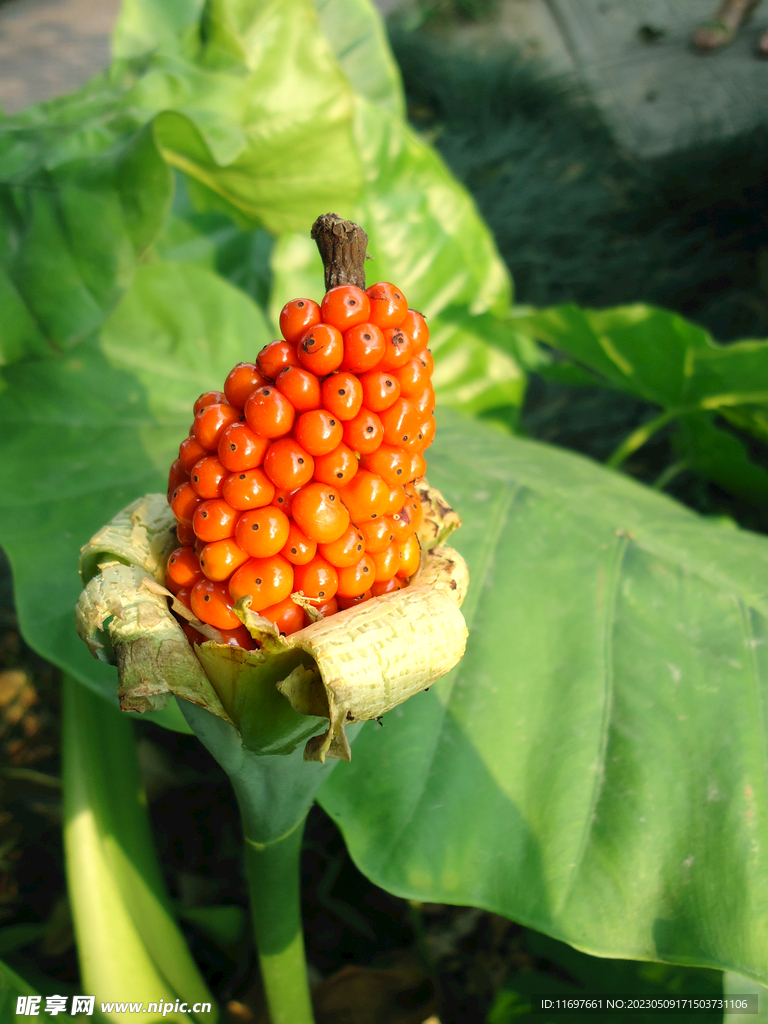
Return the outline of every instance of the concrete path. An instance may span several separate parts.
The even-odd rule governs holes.
[[[752,55],[760,32],[768,27],[768,0],[730,47],[708,57],[692,52],[688,41],[694,25],[712,15],[717,0],[502,0],[497,15],[486,24],[462,27],[453,34],[481,49],[509,40],[531,56],[541,59],[556,75],[574,76],[586,85],[623,147],[640,156],[659,155],[699,139],[725,136],[768,120],[768,61],[759,61]],[[0,0],[0,105],[8,113],[77,88],[108,63],[110,33],[119,9],[119,0]],[[377,0],[383,9],[391,9],[395,0]]]

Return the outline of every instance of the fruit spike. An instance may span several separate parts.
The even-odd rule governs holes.
[[[285,304],[280,316],[281,338],[266,344],[253,363],[239,363],[226,378],[223,391],[208,391],[195,402],[192,436],[183,441],[169,476],[169,502],[177,519],[179,544],[168,565],[168,585],[204,624],[235,632],[226,642],[238,644],[235,603],[248,597],[252,609],[283,633],[294,633],[318,617],[306,605],[318,605],[323,618],[407,586],[420,567],[421,550],[416,534],[422,519],[420,500],[410,485],[426,471],[423,453],[434,437],[432,367],[426,323],[397,286],[383,281],[365,288],[366,233],[357,225],[329,213],[316,221],[311,231],[323,258],[328,289],[320,304],[309,298],[296,298]]]

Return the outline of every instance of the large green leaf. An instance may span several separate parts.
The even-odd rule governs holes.
[[[465,658],[452,674],[357,737],[352,764],[342,765],[321,791],[321,801],[342,829],[356,863],[372,880],[403,897],[486,907],[598,955],[726,967],[759,980],[768,979],[768,647],[768,539],[705,520],[671,500],[574,454],[497,433],[478,423],[444,412],[429,459],[429,476],[465,520],[454,541],[469,563],[471,583],[464,609],[471,632]]]
[[[74,353],[41,361],[20,363],[4,370],[5,389],[0,395],[0,418],[5,453],[0,468],[0,542],[9,554],[13,570],[20,625],[28,642],[40,653],[115,702],[115,670],[92,660],[74,632],[73,609],[80,591],[77,570],[79,547],[117,511],[140,494],[165,489],[168,468],[189,428],[193,401],[202,391],[221,386],[234,363],[252,357],[268,339],[265,323],[255,304],[207,270],[174,264],[155,264],[141,267],[129,291],[106,323],[99,339],[80,345]],[[180,717],[175,708],[162,714],[178,724]]]

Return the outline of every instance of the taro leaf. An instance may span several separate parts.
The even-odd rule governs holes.
[[[40,653],[116,703],[115,669],[92,660],[74,630],[73,610],[81,589],[77,574],[78,549],[116,512],[139,495],[165,489],[168,469],[178,445],[188,432],[193,401],[202,391],[221,386],[233,364],[252,355],[269,339],[261,313],[245,296],[206,270],[171,264],[142,266],[127,294],[106,323],[100,338],[80,345],[75,352],[46,360],[20,363],[4,370],[5,389],[0,395],[0,420],[5,452],[0,464],[0,541],[8,553],[13,568],[20,625],[27,640]],[[180,720],[176,709],[162,714]]]
[[[738,495],[754,504],[762,504],[768,501],[768,472],[751,460],[743,443],[736,435],[713,424],[711,413],[694,413],[680,418],[673,440],[675,451],[685,467],[697,471],[706,477],[715,480],[731,493]]]
[[[321,802],[343,831],[355,862],[376,884],[408,898],[485,907],[598,955],[728,968],[762,981],[768,979],[768,741],[765,708],[768,666],[768,538],[713,523],[625,477],[553,447],[506,436],[445,411],[429,459],[429,478],[461,514],[464,524],[454,541],[469,563],[471,585],[464,608],[470,632],[466,657],[451,675],[384,718],[384,728],[362,730],[350,765],[342,765],[321,791]]]

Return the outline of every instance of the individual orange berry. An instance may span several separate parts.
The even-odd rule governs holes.
[[[178,522],[176,528],[177,539],[182,546],[192,546],[195,541],[195,535],[191,523],[186,523]]]
[[[379,414],[383,428],[383,439],[385,443],[396,446],[403,446],[418,434],[421,417],[417,409],[408,399],[400,398],[391,407]]]
[[[206,499],[221,497],[223,481],[230,473],[217,456],[209,455],[200,460],[193,468],[190,477],[191,484],[201,498]]]
[[[391,578],[385,581],[375,582],[371,588],[372,596],[377,597],[394,592],[402,588],[404,585],[403,581],[395,575]]]
[[[251,557],[266,558],[280,553],[289,537],[290,521],[287,515],[280,509],[272,505],[243,512],[236,523],[235,536],[240,547]]]
[[[431,374],[428,369],[428,365],[422,353],[413,357],[401,367],[394,371],[400,385],[400,393],[405,397],[410,397],[419,394],[430,385]]]
[[[226,403],[216,403],[203,408],[196,414],[193,426],[194,436],[208,452],[217,451],[220,436],[226,427],[233,423],[239,422],[241,417],[241,410]]]
[[[400,368],[406,364],[413,356],[412,344],[410,338],[401,328],[389,328],[384,331],[385,345],[385,352],[378,368],[387,371],[392,371]]]
[[[292,513],[292,504],[294,496],[298,493],[298,490],[290,491],[280,488],[276,488],[274,496],[271,503],[274,506],[280,508],[283,512],[290,517]]]
[[[261,610],[260,615],[273,623],[281,634],[286,636],[296,632],[304,627],[305,617],[303,608],[295,603],[290,596],[281,601]]]
[[[399,552],[400,566],[397,571],[396,575],[401,578],[407,579],[414,575],[419,567],[421,552],[419,541],[414,533],[399,547]]]
[[[245,596],[252,596],[251,610],[258,612],[287,598],[293,590],[294,574],[293,566],[278,554],[268,558],[253,558],[240,567],[230,579],[228,584],[230,597],[235,601]]]
[[[399,326],[410,338],[412,343],[412,349],[415,355],[425,349],[429,341],[429,331],[425,319],[422,314],[415,310],[409,309],[406,314],[405,318]]]
[[[257,365],[260,372],[266,380],[274,381],[280,372],[287,367],[299,365],[295,345],[283,340],[275,340],[262,348],[257,357]]]
[[[428,349],[424,349],[421,353],[419,353],[420,358],[423,358],[426,363],[429,375],[431,377],[434,371],[434,359],[431,353]]]
[[[366,289],[366,293],[370,301],[370,321],[381,329],[399,327],[402,323],[408,311],[407,301],[401,291],[395,286],[387,282],[379,282]]]
[[[365,593],[350,597],[341,597],[337,598],[339,610],[346,610],[364,603],[372,598],[372,590],[369,588]]]
[[[265,386],[254,391],[246,402],[245,411],[245,417],[249,426],[255,433],[268,438],[277,438],[290,433],[295,417],[294,406],[273,386]]]
[[[421,450],[423,451],[430,447],[434,439],[436,430],[436,422],[434,416],[429,416],[420,423],[420,432],[422,435],[422,445]]]
[[[238,544],[235,539],[231,537],[211,542],[205,545],[200,553],[199,560],[200,567],[207,578],[214,581],[220,582],[228,579],[242,564],[248,560],[249,556]]]
[[[360,467],[377,475],[390,487],[404,484],[408,479],[408,474],[411,464],[411,457],[400,448],[391,445],[383,444],[373,453],[361,456]]]
[[[234,536],[236,523],[238,516],[238,511],[223,499],[211,499],[200,504],[195,513],[193,521],[193,527],[197,539],[205,544],[218,540]]]
[[[371,306],[368,296],[359,288],[349,283],[332,288],[326,292],[321,303],[321,316],[324,324],[329,324],[343,332],[357,324],[369,321]]]
[[[270,443],[269,439],[256,434],[246,423],[236,423],[229,426],[224,430],[219,440],[218,451],[218,457],[228,472],[237,472],[250,469],[257,468],[261,465]]]
[[[305,597],[321,599],[326,602],[335,596],[338,584],[338,574],[335,568],[318,554],[309,562],[303,565],[297,565],[294,570],[294,591],[303,593]]]
[[[365,543],[361,533],[354,525],[350,525],[343,535],[337,540],[331,543],[318,545],[318,552],[324,559],[337,568],[343,568],[357,562],[365,552]]]
[[[250,635],[245,626],[241,625],[238,628],[229,630],[220,629],[223,644],[229,646],[235,646],[240,647],[246,650],[252,650],[256,648],[256,643]]]
[[[290,301],[284,306],[280,314],[279,322],[280,330],[284,338],[289,342],[296,344],[303,333],[310,327],[321,322],[321,314],[319,305],[311,299],[299,298]]]
[[[386,513],[387,516],[391,516],[400,511],[405,503],[406,497],[404,486],[398,486],[390,487],[389,492],[389,500]]]
[[[187,587],[180,587],[173,591],[176,600],[178,601],[190,610],[191,610],[191,586]],[[202,571],[196,582],[203,578]]]
[[[341,422],[330,412],[325,409],[317,409],[303,413],[299,416],[294,429],[294,436],[297,442],[312,456],[320,456],[328,454],[336,448],[342,442],[343,430]]]
[[[179,547],[169,556],[166,571],[167,579],[173,581],[179,587],[191,588],[201,579],[203,574],[196,555],[191,547]]]
[[[223,498],[232,508],[242,511],[267,505],[271,503],[275,494],[275,487],[261,468],[258,468],[237,473],[230,474],[224,482],[223,487]]]
[[[308,538],[293,520],[289,520],[289,530],[287,540],[279,553],[294,565],[301,565],[306,564],[314,558],[318,547],[317,542]]]
[[[301,530],[311,539],[321,543],[330,543],[340,538],[349,525],[349,514],[342,502],[338,490],[325,484],[313,482],[298,491],[293,498],[292,515]]]
[[[343,429],[343,441],[351,449],[360,454],[369,454],[377,449],[384,439],[384,429],[381,420],[377,414],[363,407],[354,419],[346,422]]]
[[[193,408],[194,415],[197,415],[200,411],[208,406],[215,404],[227,403],[227,399],[225,393],[218,391],[208,391],[199,396],[195,402]]]
[[[197,630],[188,621],[181,621],[180,625],[190,645],[206,643],[207,638]]]
[[[289,400],[297,413],[301,413],[322,407],[320,382],[315,374],[298,366],[288,366],[279,373],[274,384],[283,396]]]
[[[375,582],[383,582],[395,577],[396,573],[400,567],[400,547],[394,542],[388,545],[383,551],[370,554],[375,566]]]
[[[386,515],[379,518],[361,523],[357,528],[364,539],[365,549],[368,553],[375,554],[382,551],[394,541],[394,534],[391,520]]]
[[[384,355],[386,347],[384,336],[380,329],[371,323],[361,323],[346,330],[343,335],[344,353],[341,369],[357,374],[363,373],[376,367]]]
[[[299,363],[303,368],[319,376],[324,376],[338,369],[342,363],[344,351],[343,340],[340,331],[330,324],[319,324],[309,328],[301,337],[296,348]]]
[[[203,500],[195,491],[190,482],[184,482],[176,488],[171,497],[171,507],[174,514],[180,523],[191,524],[196,510],[198,506]]]
[[[334,595],[334,597],[319,603],[313,603],[314,609],[319,612],[325,618],[337,613],[339,609],[339,603]],[[305,625],[310,625],[312,621],[305,611]]]
[[[179,448],[179,460],[187,471],[190,472],[196,462],[208,454],[208,450],[201,445],[194,436],[188,436],[181,444]]]
[[[423,507],[420,496],[413,485],[409,484],[404,489],[406,497],[406,505],[409,507],[411,516],[416,528],[420,526],[423,520]]]
[[[430,415],[434,416],[436,400],[434,391],[430,385],[419,393],[411,397],[410,399],[418,411],[423,415]]]
[[[375,565],[371,554],[365,553],[358,561],[351,565],[338,570],[338,580],[337,595],[340,599],[359,596],[363,595],[371,586],[375,579]]]
[[[349,512],[353,523],[358,524],[384,515],[389,499],[389,489],[387,485],[377,474],[360,468],[352,481],[345,487],[339,491],[341,499]]]
[[[360,383],[363,393],[363,400],[366,408],[377,413],[385,410],[393,405],[400,396],[400,384],[396,374],[376,369],[360,375]]]
[[[322,400],[324,408],[334,415],[338,420],[345,421],[353,419],[360,411],[363,401],[363,392],[360,382],[356,376],[348,372],[341,372],[328,377],[322,384]]]
[[[426,472],[426,461],[421,451],[416,451],[411,454],[410,468],[408,474],[410,482],[423,476]]]
[[[349,447],[342,442],[331,453],[315,458],[314,479],[338,488],[344,486],[350,482],[358,470],[358,461],[355,455]]]
[[[255,363],[241,362],[232,369],[226,379],[224,386],[224,392],[228,403],[238,408],[243,409],[251,393],[257,388],[267,383]]]
[[[190,477],[189,473],[184,467],[180,459],[176,459],[172,464],[169,473],[167,492],[168,503],[170,504],[174,493],[177,487],[181,484],[188,481]]]
[[[218,629],[235,630],[241,625],[240,621],[232,610],[233,602],[229,594],[226,583],[216,582],[203,578],[192,589],[190,597],[192,610],[199,619]]]
[[[311,481],[314,470],[314,458],[293,438],[282,438],[271,443],[264,460],[263,470],[276,487],[290,491],[296,490]],[[310,412],[302,415],[312,415]]]

